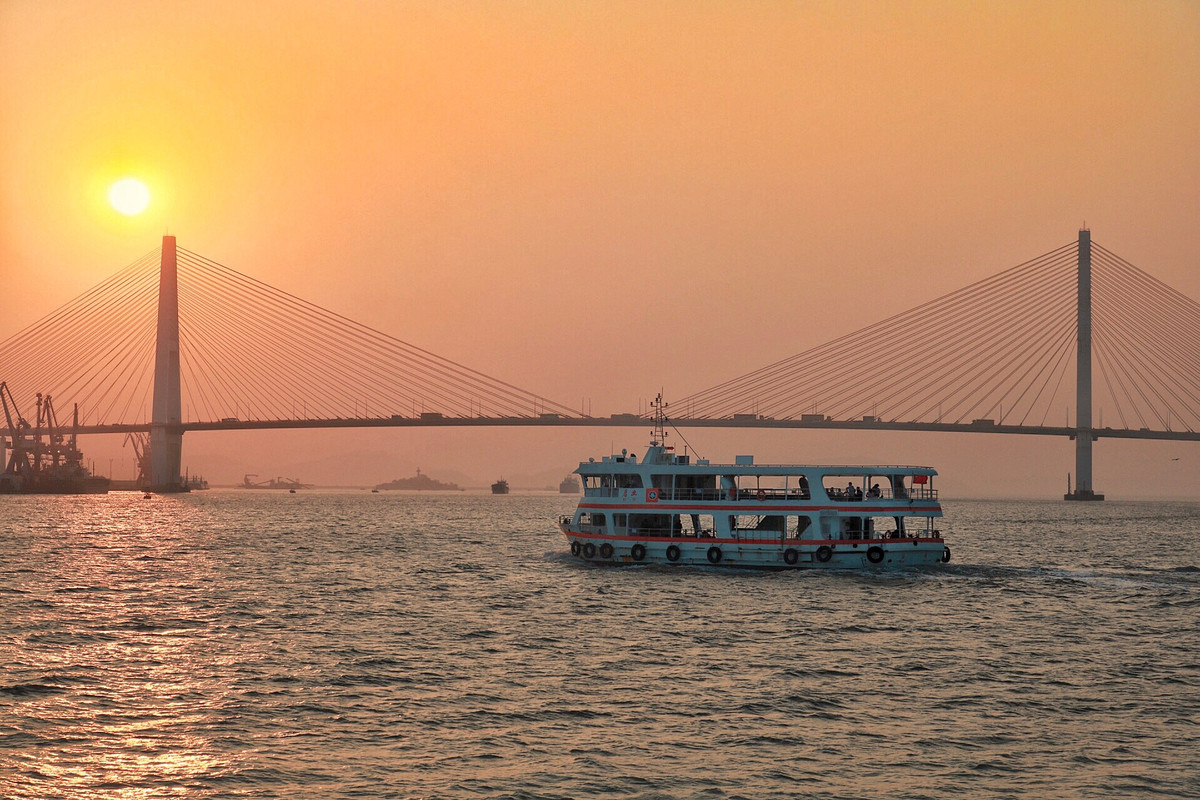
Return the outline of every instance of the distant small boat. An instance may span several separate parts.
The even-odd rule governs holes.
[[[491,485],[491,489],[492,493],[497,495],[509,493],[509,483],[503,478]]]
[[[580,488],[578,481],[572,476],[566,476],[560,483],[558,489],[559,493],[564,494],[579,494]]]

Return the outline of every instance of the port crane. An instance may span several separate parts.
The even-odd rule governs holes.
[[[3,406],[10,438],[5,444],[13,450],[0,477],[0,492],[42,492],[55,493],[106,492],[110,483],[108,478],[93,477],[82,464],[82,454],[77,445],[78,405],[74,406],[73,421],[70,435],[65,434],[59,424],[51,396],[37,393],[36,425],[32,425],[23,417],[7,383],[0,381],[0,402]]]
[[[124,443],[131,445],[134,451],[138,470],[135,485],[139,489],[146,489],[152,485],[150,439],[149,434],[142,432],[134,432],[126,435]]]

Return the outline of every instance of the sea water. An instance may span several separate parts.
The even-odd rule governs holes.
[[[954,559],[941,567],[882,573],[743,572],[725,568],[596,567],[572,559],[554,523],[578,498],[547,494],[300,492],[217,490],[181,496],[0,497],[0,798],[1030,798],[1200,797],[1200,505],[1193,503],[946,502],[943,525]]]

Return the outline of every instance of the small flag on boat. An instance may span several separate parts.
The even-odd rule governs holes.
[[[928,475],[913,475],[913,484],[924,484],[928,483]]]

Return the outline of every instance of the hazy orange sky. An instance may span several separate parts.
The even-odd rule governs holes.
[[[1193,2],[404,2],[0,2],[0,265],[5,283],[2,340],[176,234],[181,246],[403,339],[569,405],[590,402],[593,413],[633,410],[659,389],[680,397],[842,334],[1068,243],[1085,221],[1097,242],[1196,299],[1200,292],[1200,4]],[[528,467],[567,465],[607,449],[620,432],[518,435],[394,431],[361,440],[388,452],[415,452],[471,473],[471,460],[446,453],[479,448],[480,473],[505,469],[504,449],[527,452]],[[1073,463],[1068,442],[987,437],[940,438],[850,438],[853,460],[947,461],[955,470],[998,458],[1061,484]],[[1116,494],[1117,454],[1145,462],[1145,485],[1196,495],[1197,446],[1098,444],[1096,489]],[[106,201],[109,184],[126,174],[142,177],[153,194],[148,212],[124,219]],[[847,439],[797,431],[788,446],[836,458]],[[260,456],[227,468],[265,473],[304,465],[294,460],[265,467]],[[249,442],[230,433],[211,446],[214,459]],[[217,440],[188,435],[185,462]]]

